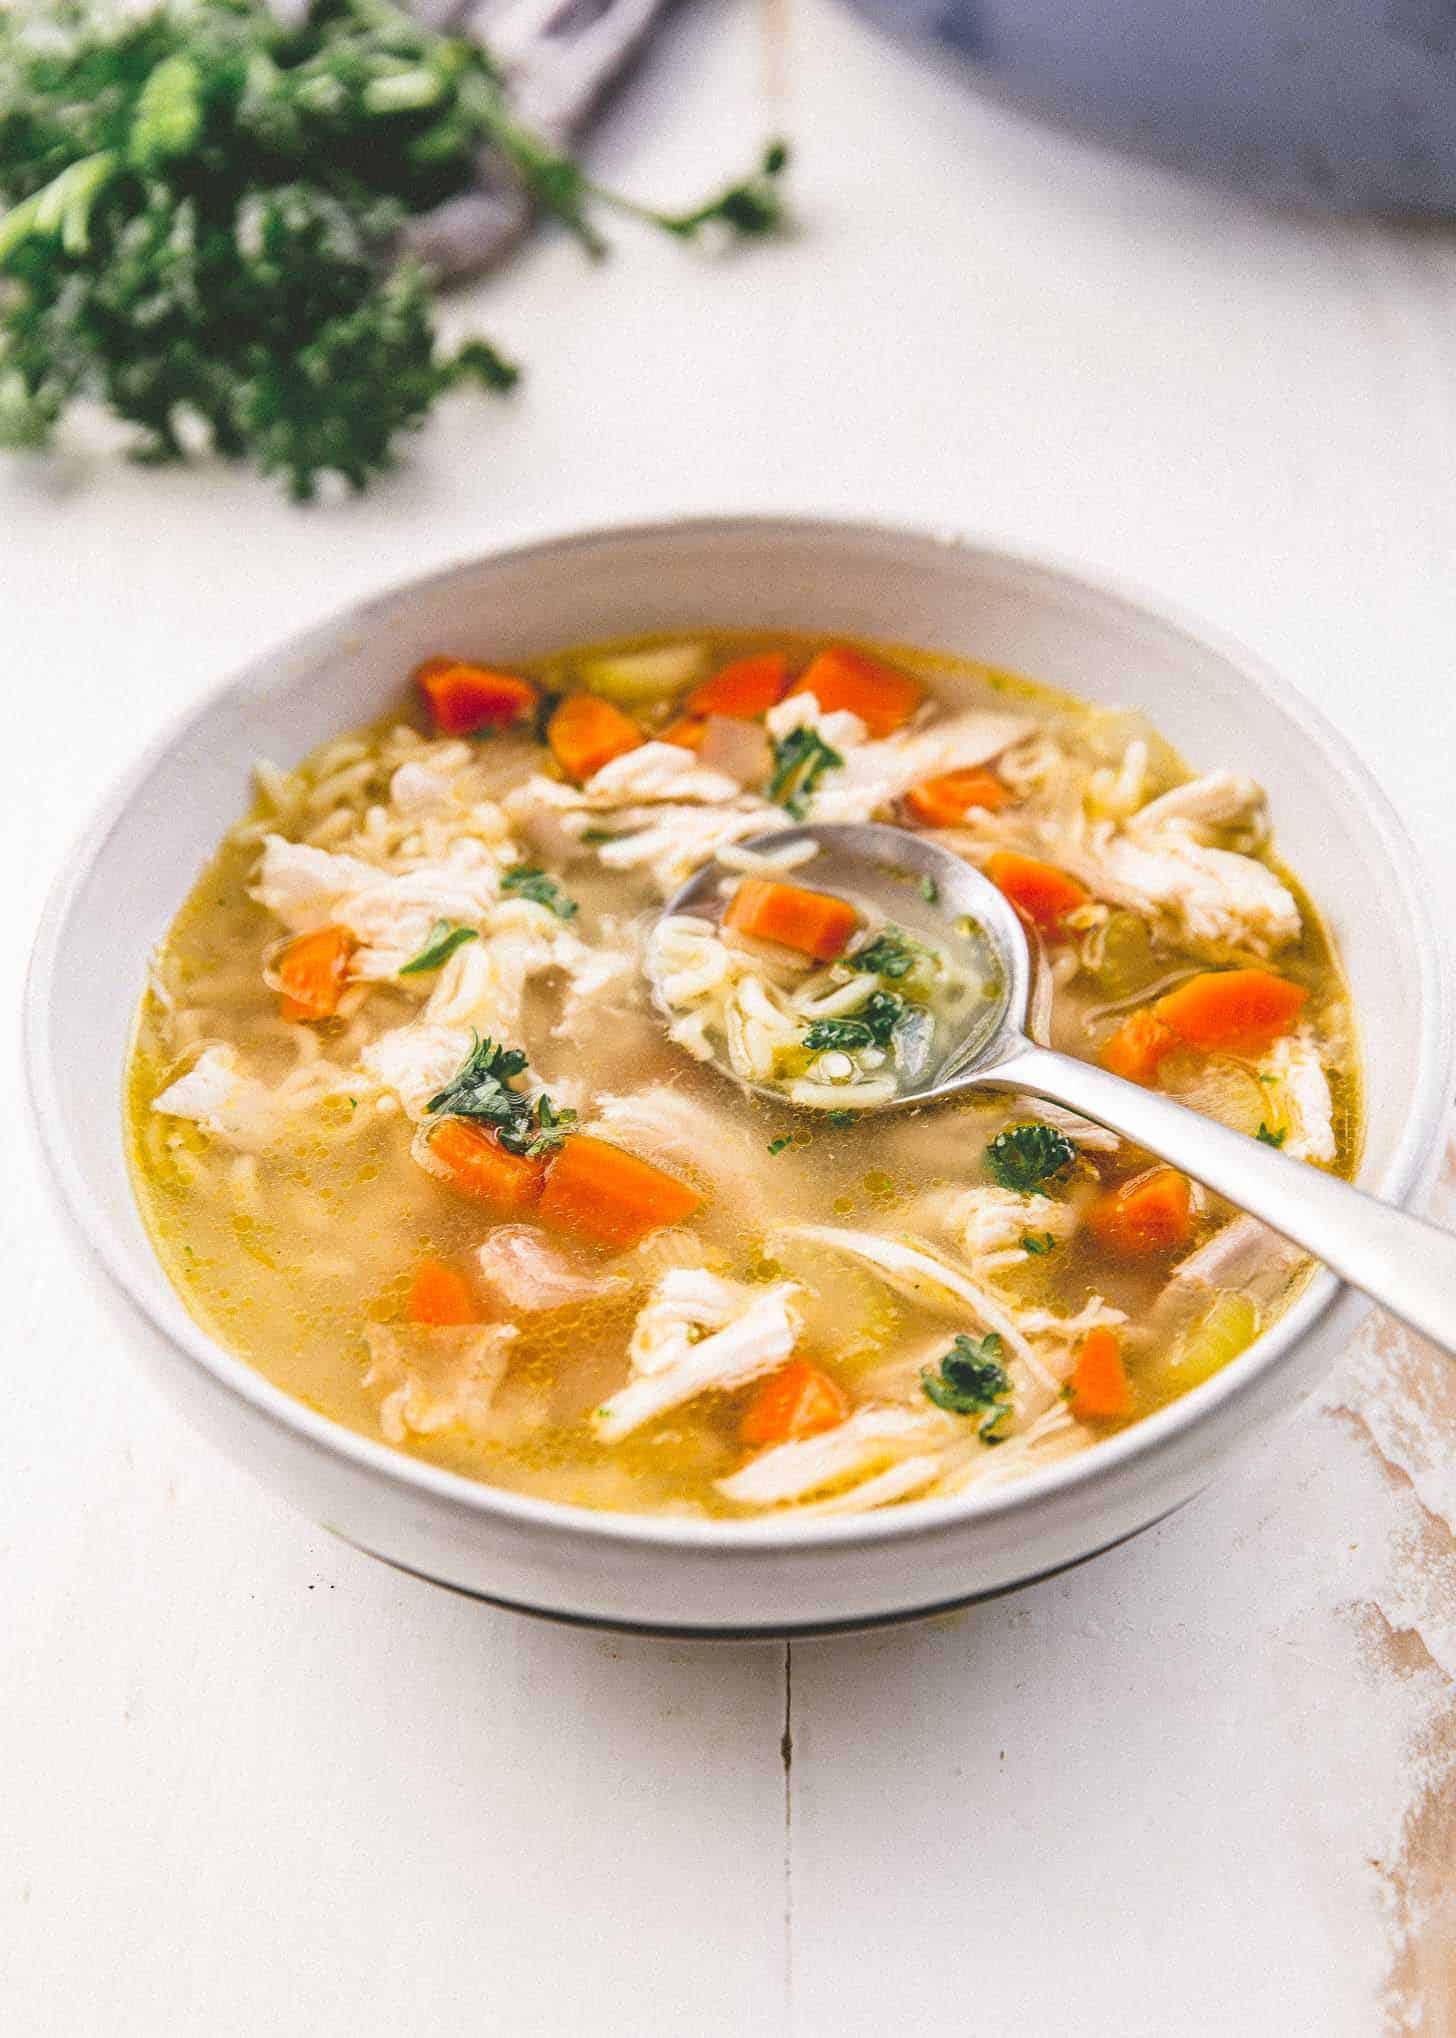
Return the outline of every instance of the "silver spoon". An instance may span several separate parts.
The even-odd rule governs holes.
[[[1353,1188],[1344,1182],[1105,1070],[1038,1044],[1031,1037],[1034,974],[1022,921],[1000,891],[968,862],[922,836],[878,824],[798,826],[757,837],[742,846],[766,854],[809,841],[818,853],[792,877],[811,888],[870,902],[891,920],[984,968],[996,988],[922,1088],[902,1092],[874,1111],[953,1098],[972,1090],[1012,1091],[1051,1100],[1131,1140],[1269,1225],[1451,1354],[1456,1355],[1456,1237]],[[673,896],[664,912],[705,915],[719,905],[726,873],[710,863]]]

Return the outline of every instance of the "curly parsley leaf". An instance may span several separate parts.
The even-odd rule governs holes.
[[[889,1045],[898,1026],[902,1023],[906,1013],[905,1002],[893,993],[876,990],[855,1015],[839,1018],[820,1019],[812,1022],[804,1037],[804,1045],[813,1052],[835,1049],[851,1050],[872,1046],[883,1048]]]
[[[528,1108],[526,1099],[507,1087],[527,1066],[527,1056],[521,1051],[500,1046],[488,1036],[475,1038],[469,1055],[449,1084],[429,1100],[426,1107],[427,1114],[482,1118],[493,1123],[508,1123]]]
[[[952,1414],[986,1416],[976,1432],[981,1441],[989,1446],[1004,1440],[999,1427],[1011,1414],[1012,1382],[1000,1360],[1004,1342],[992,1331],[979,1340],[962,1333],[955,1336],[952,1346],[934,1366],[921,1370],[922,1389],[934,1404]]]
[[[1019,1193],[1045,1192],[1043,1185],[1065,1171],[1077,1159],[1077,1149],[1064,1133],[1052,1126],[1038,1121],[1017,1124],[1005,1129],[989,1142],[985,1150],[987,1171],[1000,1186]]]
[[[815,731],[806,727],[798,727],[773,744],[773,769],[768,782],[767,797],[784,806],[794,819],[804,819],[809,799],[823,772],[843,765],[843,757]]]
[[[135,455],[150,462],[179,461],[198,445],[283,478],[294,500],[309,501],[326,475],[362,490],[445,393],[467,382],[497,393],[514,384],[518,370],[482,338],[447,351],[437,333],[433,280],[407,254],[410,222],[478,189],[483,158],[497,180],[514,170],[541,208],[565,222],[594,254],[605,246],[589,215],[594,205],[613,204],[682,239],[715,222],[736,235],[762,235],[778,223],[785,150],[775,144],[748,178],[687,212],[658,212],[595,186],[572,158],[515,118],[500,71],[480,42],[436,31],[387,0],[317,0],[310,8],[273,10],[261,0],[163,0],[144,11],[89,8],[67,0],[38,0],[0,13],[0,443],[41,449],[73,402],[98,400],[136,431]]]
[[[501,1145],[513,1153],[536,1157],[560,1143],[577,1114],[573,1110],[556,1108],[544,1091],[533,1100],[509,1087],[525,1068],[528,1059],[520,1050],[505,1048],[487,1037],[475,1039],[471,1052],[451,1083],[429,1100],[426,1109],[428,1116],[451,1116],[476,1120],[491,1126]]]
[[[430,973],[438,970],[463,945],[478,938],[476,930],[440,919],[432,926],[426,947],[397,972],[401,976]]]
[[[859,973],[874,974],[890,981],[901,981],[932,958],[930,951],[899,928],[892,925],[887,927],[863,947],[844,959],[850,969]]]
[[[578,911],[578,904],[561,890],[556,879],[539,867],[526,864],[517,864],[507,870],[502,879],[503,892],[543,905],[562,920],[570,920]]]
[[[571,1125],[577,1120],[578,1114],[573,1108],[559,1108],[553,1105],[549,1097],[543,1092],[538,1097],[535,1104],[536,1120],[534,1133],[522,1150],[528,1157],[537,1158],[553,1150],[564,1140]],[[510,1141],[502,1134],[502,1143],[509,1145]]]

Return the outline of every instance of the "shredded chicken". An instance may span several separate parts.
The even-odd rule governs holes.
[[[933,1192],[924,1209],[927,1220],[948,1230],[978,1275],[994,1278],[998,1273],[1025,1267],[1038,1254],[1026,1241],[1064,1245],[1077,1229],[1080,1214],[1072,1203],[1033,1193],[1020,1193],[988,1183],[957,1190]]]
[[[323,1062],[304,1065],[273,1087],[240,1068],[236,1051],[230,1044],[205,1047],[191,1068],[156,1097],[151,1108],[159,1114],[195,1122],[211,1137],[242,1152],[262,1152],[303,1115],[329,1097],[347,1093],[353,1088],[350,1076]]]
[[[812,819],[824,822],[864,821],[884,812],[915,785],[933,777],[991,762],[1034,727],[1027,716],[974,711],[931,723],[926,728],[858,746],[847,753],[842,767],[826,773],[816,789],[811,802]]]
[[[505,1323],[454,1327],[368,1325],[364,1333],[371,1360],[362,1384],[380,1397],[379,1417],[382,1433],[391,1442],[402,1443],[409,1434],[428,1436],[456,1426],[480,1437],[487,1434],[492,1401],[508,1363],[510,1343],[519,1335],[514,1326]]]
[[[633,1378],[594,1412],[592,1423],[603,1440],[614,1441],[704,1391],[735,1388],[782,1365],[791,1354],[800,1328],[793,1302],[799,1290],[792,1282],[761,1289],[724,1279],[701,1268],[666,1272],[636,1321],[629,1349]]]
[[[921,1244],[845,1227],[793,1224],[779,1227],[780,1236],[807,1239],[858,1258],[875,1268],[889,1284],[936,1313],[960,1320],[968,1310],[981,1329],[995,1331],[1043,1389],[1055,1392],[1059,1380],[1043,1365],[1005,1303],[985,1282],[978,1282]]]
[[[1165,916],[1176,924],[1188,947],[1218,957],[1234,950],[1268,958],[1298,938],[1301,923],[1294,896],[1265,864],[1240,853],[1207,846],[1177,822],[1133,833],[1113,833],[1106,823],[1093,829],[1085,846],[1065,849],[1058,860],[1100,897],[1151,917]]]
[[[493,1227],[477,1250],[477,1261],[485,1278],[509,1309],[527,1312],[552,1310],[625,1290],[628,1284],[623,1275],[612,1273],[584,1274],[576,1270],[563,1252],[537,1227],[521,1224],[504,1224]]]
[[[1165,824],[1174,820],[1207,831],[1232,830],[1251,831],[1260,838],[1267,833],[1266,795],[1254,779],[1221,769],[1187,781],[1138,808],[1127,821],[1128,832],[1140,835],[1159,830]]]
[[[1335,1160],[1337,1149],[1333,1126],[1333,1101],[1321,1056],[1312,1035],[1306,1030],[1280,1039],[1261,1066],[1261,1074],[1271,1079],[1275,1100],[1289,1129],[1282,1148],[1289,1157],[1328,1165]]]
[[[1241,1216],[1232,1220],[1175,1268],[1158,1302],[1159,1312],[1171,1305],[1180,1306],[1193,1291],[1241,1290],[1260,1307],[1275,1300],[1305,1256],[1301,1250],[1251,1217]]]
[[[763,1146],[754,1131],[668,1084],[656,1083],[629,1094],[604,1093],[597,1098],[595,1117],[583,1127],[670,1170],[687,1170],[707,1177],[719,1197],[730,1199],[748,1192],[761,1171]]]
[[[927,1407],[924,1414],[898,1407],[867,1405],[836,1426],[813,1437],[792,1440],[763,1451],[732,1475],[717,1481],[718,1490],[729,1500],[741,1505],[767,1507],[798,1501],[829,1488],[874,1475],[898,1460],[924,1456],[927,1445],[945,1446],[959,1440],[955,1420]]]
[[[428,1100],[446,1087],[471,1052],[472,1042],[470,1028],[419,1022],[386,1031],[364,1047],[360,1057],[361,1065],[381,1087],[395,1096],[409,1119],[417,1121],[424,1116]]]

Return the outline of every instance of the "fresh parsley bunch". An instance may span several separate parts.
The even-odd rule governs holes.
[[[134,427],[139,458],[175,461],[196,441],[282,477],[295,500],[308,500],[328,472],[361,490],[445,391],[465,381],[501,392],[518,371],[484,340],[441,349],[428,275],[400,249],[403,224],[474,184],[484,148],[509,164],[540,208],[561,217],[596,252],[603,244],[588,215],[593,200],[635,212],[672,233],[690,236],[714,219],[731,233],[764,233],[777,221],[782,150],[771,150],[754,176],[689,214],[660,215],[595,189],[577,164],[515,121],[495,66],[479,44],[432,33],[382,0],[319,0],[301,26],[283,27],[258,0],[166,0],[153,13],[109,18],[77,0],[0,10],[0,386],[0,445],[42,447],[71,402],[93,398]]]

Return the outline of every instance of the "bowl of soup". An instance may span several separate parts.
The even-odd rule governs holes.
[[[207,699],[129,776],[66,865],[37,939],[27,1013],[35,1117],[62,1199],[148,1368],[201,1430],[314,1520],[390,1563],[493,1602],[582,1621],[697,1633],[787,1633],[902,1618],[1004,1590],[1100,1552],[1177,1508],[1297,1399],[1345,1340],[1363,1304],[1280,1239],[1100,1127],[1032,1099],[992,1095],[877,1111],[951,1047],[987,993],[973,938],[919,885],[891,915],[824,887],[795,821],[889,822],[955,850],[999,885],[1031,934],[1041,1036],[1398,1202],[1433,1168],[1448,1047],[1443,978],[1413,851],[1369,775],[1310,706],[1240,650],[1052,566],[933,536],[818,521],[741,519],[603,531],[490,556],[383,595],[269,655]],[[692,912],[664,908],[704,873]]]

